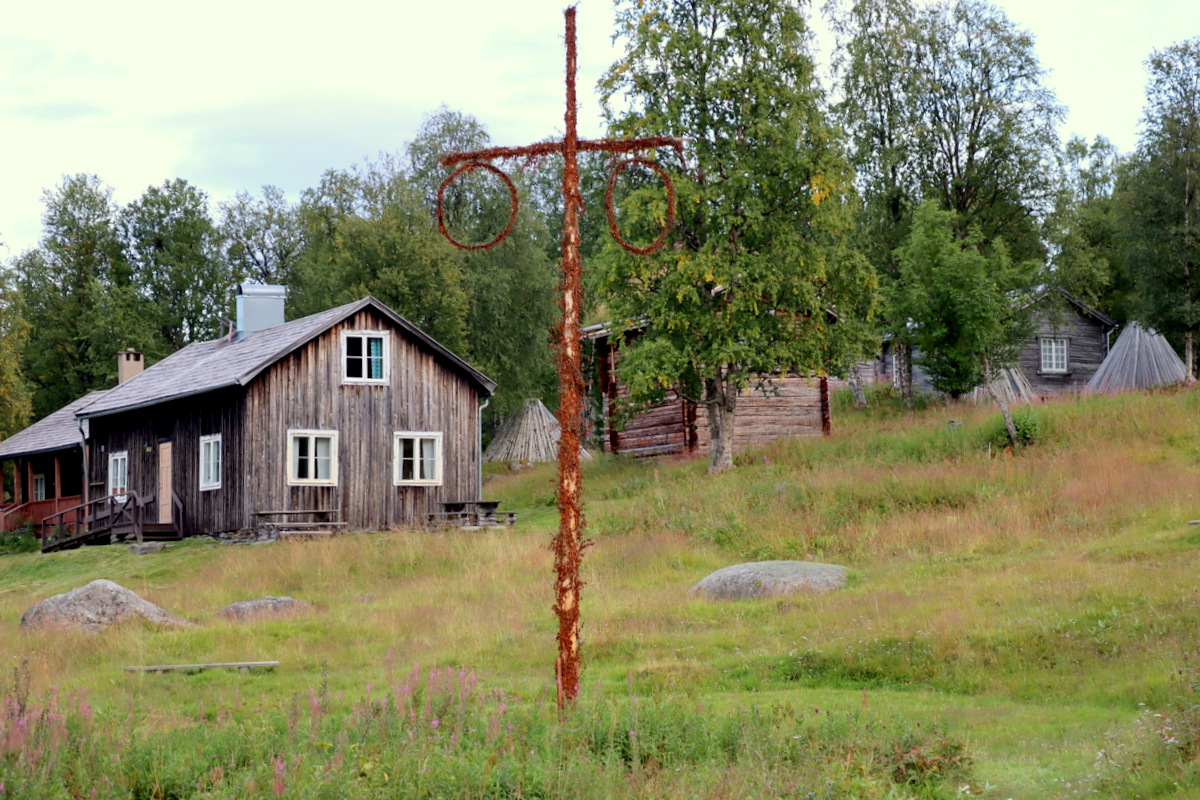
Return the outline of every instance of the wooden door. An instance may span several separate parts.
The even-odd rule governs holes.
[[[158,482],[157,499],[158,517],[157,522],[161,524],[171,524],[172,517],[172,441],[161,441],[158,446]]]

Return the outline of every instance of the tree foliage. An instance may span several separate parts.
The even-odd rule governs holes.
[[[808,374],[839,366],[860,345],[858,321],[869,312],[875,276],[853,252],[832,253],[844,216],[850,173],[824,115],[807,45],[807,23],[795,4],[781,0],[650,0],[618,4],[618,33],[628,41],[627,53],[609,69],[600,83],[607,115],[614,135],[675,135],[687,139],[687,171],[674,177],[680,207],[670,246],[649,257],[633,257],[610,245],[600,283],[617,321],[642,325],[645,333],[629,345],[620,369],[634,401],[655,402],[669,386],[707,406],[712,445],[711,468],[718,471],[732,465],[731,445],[738,391],[782,370]],[[660,189],[639,186],[639,177],[630,170],[631,195],[620,211],[622,229],[629,238],[652,238],[665,222],[665,196]]]
[[[261,198],[244,191],[237,193],[233,199],[219,203],[221,216],[220,233],[225,258],[236,281],[249,281],[255,283],[288,285],[292,279],[292,271],[305,244],[297,207],[288,201],[283,191],[274,185],[263,186]]]
[[[493,422],[520,408],[525,397],[551,398],[556,387],[550,338],[554,322],[557,275],[554,261],[548,255],[550,235],[539,205],[531,202],[524,178],[519,174],[512,177],[518,190],[520,211],[511,234],[495,247],[480,251],[459,251],[467,307],[466,333],[472,363],[499,382],[490,417]],[[452,151],[465,152],[488,147],[491,140],[484,126],[475,118],[443,107],[427,118],[406,150],[413,182],[419,187],[430,215],[435,211],[438,189],[448,172],[437,163],[440,157]],[[511,214],[509,189],[488,172],[477,171],[454,181],[445,191],[444,206],[448,228],[463,242],[488,241],[505,228]]]
[[[1050,269],[1047,279],[1050,285],[1065,290],[1081,301],[1099,307],[1119,322],[1126,321],[1125,299],[1128,285],[1122,266],[1123,258],[1119,236],[1118,213],[1114,199],[1115,186],[1122,159],[1114,146],[1104,137],[1097,137],[1091,144],[1074,136],[1063,148],[1063,162],[1054,210],[1047,220],[1046,236],[1050,252]]]
[[[1014,264],[1002,239],[987,243],[977,227],[970,230],[965,238],[958,237],[955,213],[940,210],[933,201],[926,201],[916,211],[911,235],[900,251],[901,277],[892,300],[910,319],[910,337],[922,352],[922,364],[935,389],[957,398],[977,387],[998,370],[1013,366],[1029,330],[1027,296],[1022,293],[1035,283],[1036,264]]]
[[[1195,335],[1200,326],[1200,191],[1200,37],[1155,51],[1145,63],[1149,76],[1140,142],[1121,187],[1124,214],[1129,223],[1126,234],[1129,264],[1136,291],[1135,308],[1143,320],[1165,334],[1183,339],[1189,375],[1195,375]]]
[[[25,427],[32,412],[32,394],[23,374],[21,360],[29,335],[29,326],[24,317],[21,294],[16,290],[14,276],[0,267],[0,441]]]
[[[227,313],[233,277],[221,256],[217,229],[209,214],[207,195],[180,178],[147,189],[142,196],[122,209],[117,218],[117,234],[135,295],[145,300],[140,311],[161,341],[165,352],[148,354],[162,357],[192,342],[217,338],[221,317]]]
[[[434,228],[420,191],[403,172],[395,158],[388,157],[350,170],[327,170],[317,187],[303,193],[300,214],[307,244],[296,265],[290,312],[295,316],[303,316],[372,294],[453,351],[466,352],[466,305],[459,254]]]
[[[43,236],[39,247],[20,254],[12,263],[30,329],[22,365],[33,392],[34,418],[41,418],[95,388],[106,387],[115,376],[116,353],[125,346],[97,325],[102,295],[111,287],[129,287],[129,270],[122,258],[115,230],[116,209],[110,188],[94,175],[79,174],[65,177],[60,185],[44,192]]]
[[[927,200],[951,212],[957,237],[964,240],[973,231],[987,243],[1003,238],[1016,261],[1045,258],[1042,226],[1055,201],[1058,140],[1055,128],[1063,113],[1044,81],[1030,35],[1008,20],[999,8],[981,0],[942,0],[920,7],[910,0],[853,0],[847,4],[829,3],[831,22],[839,44],[833,60],[842,99],[836,110],[849,135],[861,201],[859,226],[861,247],[879,272],[885,299],[905,296],[898,253],[912,231],[914,209]],[[900,356],[909,354],[909,321],[903,309],[885,302],[881,311],[881,333],[890,335]],[[909,380],[901,380],[906,394],[912,390]]]

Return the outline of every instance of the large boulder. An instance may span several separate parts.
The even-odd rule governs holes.
[[[188,622],[139,597],[136,593],[109,580],[99,579],[73,591],[53,596],[34,605],[25,612],[20,622],[23,630],[59,629],[77,630],[95,634],[111,625],[140,617],[156,625],[189,626]]]
[[[267,596],[261,599],[237,602],[231,604],[217,612],[217,616],[234,622],[242,622],[262,618],[276,618],[292,616],[307,611],[310,607],[309,603],[289,597]]]
[[[689,594],[711,600],[751,599],[783,596],[805,591],[825,592],[841,587],[846,582],[846,568],[839,566],[814,562],[792,561],[766,561],[740,564],[723,568],[708,575],[692,587]]]

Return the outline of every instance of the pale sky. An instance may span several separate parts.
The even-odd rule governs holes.
[[[114,188],[117,203],[135,201],[147,187],[179,176],[208,193],[214,201],[274,183],[294,200],[328,168],[344,168],[384,152],[400,151],[426,115],[443,105],[473,115],[487,126],[496,145],[522,145],[561,134],[563,127],[563,0],[474,0],[377,2],[354,0],[319,5],[220,0],[194,5],[128,0],[65,0],[55,3],[9,3],[0,32],[0,238],[2,258],[34,245],[40,236],[41,194],[70,173],[93,172]],[[1031,31],[1049,84],[1069,111],[1062,135],[1106,136],[1125,152],[1135,147],[1145,81],[1143,62],[1152,50],[1200,34],[1200,0],[999,0],[1011,20]],[[610,43],[614,17],[610,0],[582,0],[578,4],[580,133],[587,138],[602,135],[595,83],[620,52]]]

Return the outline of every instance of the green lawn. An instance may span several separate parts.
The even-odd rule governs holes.
[[[912,412],[882,397],[868,412],[839,408],[832,438],[788,442],[743,455],[735,472],[710,478],[705,463],[599,459],[586,466],[584,490],[592,544],[584,556],[582,700],[561,724],[553,713],[555,636],[549,543],[557,524],[553,467],[493,471],[484,493],[520,514],[516,529],[492,532],[388,532],[258,547],[224,547],[192,539],[162,554],[136,557],[117,547],[0,557],[0,649],[10,710],[0,723],[0,796],[239,797],[620,797],[1200,797],[1200,714],[1192,691],[1200,630],[1200,529],[1186,524],[1200,516],[1200,394],[1179,392],[1065,400],[1032,411],[1042,441],[1016,453],[996,447],[999,415],[985,406],[932,407]],[[20,633],[19,617],[33,602],[103,576],[198,624],[187,631],[128,626],[98,636]],[[850,585],[832,594],[714,605],[688,598],[688,588],[710,571],[742,560],[817,559],[849,567]],[[214,617],[225,604],[270,594],[295,596],[315,605],[307,616],[237,627]],[[279,659],[274,673],[124,674],[126,664]],[[59,723],[44,714],[39,736],[61,748],[53,764],[18,736],[12,705],[22,698],[27,708],[58,708]]]

